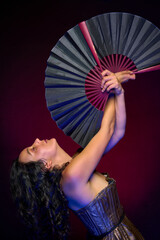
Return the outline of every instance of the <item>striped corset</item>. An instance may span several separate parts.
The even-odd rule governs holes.
[[[135,240],[142,240],[144,239],[140,233],[124,214],[123,208],[120,203],[117,191],[116,184],[115,180],[107,178],[109,185],[105,188],[86,206],[77,211],[73,212],[79,217],[86,227],[89,233],[88,238],[94,240],[94,239],[113,240],[120,240],[124,239]]]

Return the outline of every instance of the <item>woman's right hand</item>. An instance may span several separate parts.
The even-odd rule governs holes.
[[[134,74],[130,71],[125,71],[121,72],[113,73],[108,70],[106,70],[101,73],[102,75],[102,82],[101,84],[102,92],[106,91],[108,92],[112,92],[116,94],[117,95],[121,94],[124,91],[121,85],[121,83],[128,81],[130,79],[135,79],[135,74]]]
[[[123,83],[128,81],[129,80],[135,80],[136,79],[136,75],[131,71],[123,71],[115,73],[115,75],[120,83]]]

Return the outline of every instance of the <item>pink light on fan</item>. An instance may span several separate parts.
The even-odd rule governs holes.
[[[82,22],[78,24],[85,39],[93,55],[95,60],[100,68],[102,70],[100,62],[97,54],[93,43],[89,32],[86,24],[84,20],[83,22]]]
[[[160,70],[160,65],[155,65],[157,66],[154,66],[147,68],[136,71],[135,69],[135,74],[139,73],[143,73],[153,71]]]
[[[104,110],[106,103],[109,94],[106,92],[102,93],[101,88],[101,83],[102,79],[101,72],[106,69],[107,69],[114,73],[127,70],[133,71],[137,71],[137,69],[135,65],[132,60],[125,56],[120,54],[112,54],[100,60],[101,69],[99,66],[95,66],[88,74],[85,81],[85,89],[86,95],[89,101],[93,106],[99,110],[104,111]]]

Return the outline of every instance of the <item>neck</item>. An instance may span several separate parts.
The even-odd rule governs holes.
[[[57,148],[57,152],[55,157],[53,161],[53,166],[57,166],[56,165],[60,167],[64,164],[71,161],[71,159],[72,159],[70,155],[68,155],[58,144]]]

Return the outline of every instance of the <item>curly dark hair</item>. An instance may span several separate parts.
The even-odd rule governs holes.
[[[17,208],[19,213],[21,216],[24,223],[27,227],[27,236],[29,234],[29,239],[34,239],[38,240],[49,239],[63,240],[68,239],[69,225],[69,210],[67,206],[67,201],[61,189],[60,182],[62,172],[68,163],[64,164],[62,168],[58,168],[54,167],[52,171],[46,170],[42,161],[34,162],[30,162],[25,164],[19,162],[17,158],[13,163],[11,168],[10,177],[10,187],[12,196]]]

